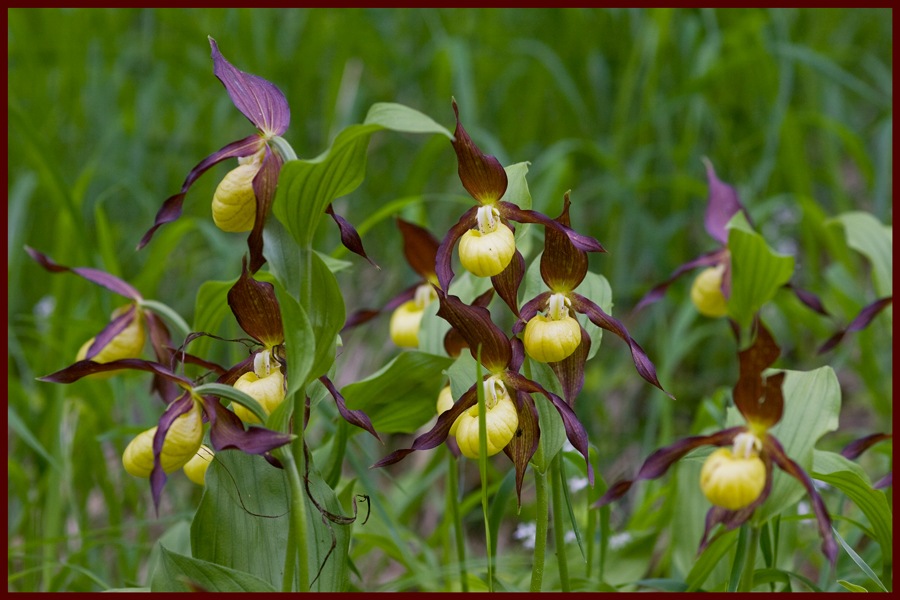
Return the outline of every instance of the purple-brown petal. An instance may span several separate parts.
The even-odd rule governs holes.
[[[574,401],[584,385],[584,365],[591,349],[591,338],[582,326],[581,331],[581,342],[572,354],[561,361],[549,363],[549,365],[556,375],[561,385],[564,397],[569,406],[574,406]]]
[[[256,215],[252,231],[248,237],[248,246],[250,253],[250,273],[256,273],[266,261],[263,255],[263,230],[275,196],[277,184],[283,160],[279,154],[272,152],[268,145],[266,145],[264,159],[260,169],[254,177],[252,184],[256,202]]]
[[[173,351],[170,346],[171,339],[168,329],[162,319],[151,311],[146,311],[144,314],[157,363],[168,366],[174,373]],[[168,404],[177,398],[182,390],[166,377],[154,374],[150,392],[156,392],[162,400]]]
[[[594,484],[594,476],[593,469],[588,456],[588,438],[584,428],[573,411],[566,402],[554,394],[546,390],[539,384],[515,372],[507,371],[504,375],[504,382],[514,389],[530,393],[539,393],[545,396],[557,410],[563,422],[567,438],[574,448],[582,454],[586,461],[588,478],[592,488]]]
[[[444,336],[443,345],[445,350],[450,357],[456,358],[461,354],[462,350],[469,347],[461,335],[455,328],[451,327]],[[472,306],[476,306],[487,307],[492,299],[495,291],[493,288],[489,288],[487,291],[479,296],[473,301]]]
[[[152,443],[153,453],[153,466],[150,476],[151,490],[155,508],[158,514],[159,499],[161,492],[167,478],[161,464],[161,454],[166,436],[175,419],[192,410],[194,401],[190,393],[185,392],[180,398],[169,405],[159,420],[157,429]]]
[[[145,234],[135,249],[140,250],[147,245],[155,232],[162,225],[177,220],[181,215],[183,200],[190,186],[207,170],[214,165],[228,158],[245,157],[255,154],[265,143],[264,139],[256,133],[243,139],[229,144],[207,157],[192,169],[182,185],[180,192],[168,198],[158,212],[154,220],[154,224]]]
[[[352,252],[364,258],[374,267],[379,270],[381,269],[373,260],[368,257],[364,249],[360,236],[354,227],[342,217],[336,214],[333,209],[332,204],[329,204],[325,212],[331,216],[339,228],[342,245]]]
[[[656,286],[644,295],[632,311],[637,312],[642,308],[657,301],[663,297],[671,284],[687,272],[698,267],[705,267],[718,265],[723,263],[727,255],[727,249],[720,249],[699,257],[682,265],[675,270],[666,281]]]
[[[759,419],[761,423],[769,420],[777,411],[779,419],[784,400],[779,407],[774,404],[763,409],[761,401],[768,389],[764,386],[761,374],[767,368],[774,363],[780,354],[780,350],[768,330],[762,322],[758,322],[756,339],[752,345],[739,353],[739,379],[734,388],[733,395],[735,405],[748,422],[755,422]],[[773,396],[772,401],[777,404],[780,397],[780,381],[778,381],[779,387],[778,399]]]
[[[418,283],[403,291],[392,299],[384,306],[380,309],[359,309],[348,317],[341,331],[346,330],[366,322],[384,312],[392,311],[406,302],[414,298],[416,289],[422,284]]]
[[[215,382],[225,385],[233,385],[243,375],[254,370],[255,352],[246,359],[231,368],[223,374],[220,375]]]
[[[125,369],[142,370],[162,376],[171,381],[189,386],[193,385],[192,381],[176,374],[166,367],[157,363],[140,359],[131,358],[112,361],[105,363],[98,363],[88,360],[79,361],[68,367],[50,375],[38,378],[39,381],[69,384],[89,375],[96,373]]]
[[[708,436],[694,436],[680,440],[669,446],[658,450],[645,460],[634,480],[625,480],[618,482],[609,488],[605,494],[589,508],[598,508],[606,505],[622,497],[630,488],[633,483],[642,480],[656,479],[661,476],[676,462],[692,450],[703,445],[725,446],[731,443],[736,435],[747,430],[743,425],[724,430]]]
[[[847,333],[861,330],[868,326],[875,317],[884,309],[892,303],[892,296],[890,296],[876,301],[863,308],[857,316],[851,322],[846,329],[838,332],[831,337],[818,349],[817,354],[823,354],[838,345],[845,335]]]
[[[802,289],[790,282],[783,286],[789,288],[804,305],[816,312],[824,316],[830,316],[821,301],[819,297],[811,292]]]
[[[397,217],[396,222],[403,239],[403,251],[408,263],[416,273],[426,280],[435,275],[435,267],[438,250],[440,246],[440,241],[424,228]]]
[[[249,454],[265,455],[272,450],[291,442],[291,435],[286,433],[279,433],[262,427],[252,426],[245,430],[243,422],[232,412],[222,406],[218,398],[210,396],[203,397],[204,408],[209,418],[210,426],[210,441],[215,451],[221,451],[227,449],[236,449]]]
[[[256,280],[251,277],[247,269],[247,261],[245,256],[242,261],[242,274],[234,285],[227,293],[227,301],[241,329],[256,340],[268,347],[284,343],[284,330],[279,306],[273,284]]]
[[[97,334],[94,341],[89,348],[85,357],[86,360],[91,360],[117,336],[128,327],[132,324],[136,316],[137,307],[132,304],[125,312],[117,317],[107,324],[101,332]]]
[[[530,395],[523,392],[516,392],[516,403],[518,418],[517,430],[512,439],[502,451],[514,462],[516,473],[516,487],[518,506],[521,507],[521,492],[525,471],[529,462],[536,451],[539,443],[540,433],[537,410]]]
[[[436,259],[435,270],[441,289],[448,290],[450,283],[454,276],[451,263],[453,250],[457,241],[470,229],[475,226],[478,207],[473,207],[464,213],[456,225],[451,228],[441,242],[437,252]]]
[[[876,483],[873,487],[873,489],[883,489],[888,487],[892,487],[892,472],[890,472]]]
[[[568,296],[571,301],[574,310],[586,315],[597,326],[616,334],[628,344],[631,351],[634,363],[639,374],[648,382],[657,387],[674,400],[673,396],[664,390],[658,380],[655,367],[641,347],[632,339],[624,325],[616,319],[604,312],[600,307],[590,300],[574,292],[570,292]]]
[[[458,159],[458,174],[465,189],[477,200],[482,203],[491,204],[503,197],[508,185],[508,180],[505,170],[495,157],[483,154],[471,139],[460,122],[458,107],[454,98],[452,104],[457,122],[454,134],[455,139],[452,143]]]
[[[447,410],[439,415],[436,423],[432,429],[415,439],[411,448],[398,450],[390,454],[376,463],[369,468],[377,468],[396,463],[414,451],[432,449],[445,441],[453,424],[462,413],[476,404],[477,400],[476,383]]]
[[[518,290],[525,273],[525,262],[523,257],[520,252],[516,250],[512,259],[506,268],[498,275],[491,277],[492,285],[499,295],[509,307],[516,317],[519,317],[518,300]]]
[[[525,303],[520,311],[519,318],[514,325],[512,331],[515,336],[524,330],[528,322],[538,314],[538,312],[546,310],[549,299],[553,293],[548,291],[540,294],[531,300]]]
[[[333,397],[337,405],[340,415],[349,423],[363,429],[371,434],[383,444],[383,441],[373,427],[369,417],[361,410],[351,410],[346,407],[345,400],[328,377],[324,375],[318,378]]]
[[[816,517],[819,533],[823,540],[822,547],[823,552],[834,567],[837,556],[837,544],[832,535],[830,518],[823,500],[816,490],[808,474],[794,461],[787,456],[779,441],[771,435],[767,435],[763,441],[765,449],[775,464],[784,471],[798,480],[805,488],[810,498],[813,511]]]
[[[858,457],[869,448],[875,444],[887,439],[891,439],[893,434],[887,433],[879,433],[863,437],[852,442],[845,447],[840,453],[844,457],[850,460],[856,459]]]
[[[523,223],[537,223],[553,229],[567,236],[571,243],[578,249],[588,252],[599,252],[606,253],[606,251],[598,241],[592,237],[580,234],[543,214],[532,210],[525,210],[509,202],[500,201],[498,206],[501,216],[510,220]]]
[[[435,287],[440,304],[437,315],[449,322],[459,333],[467,344],[473,357],[477,357],[477,348],[481,345],[481,363],[492,372],[496,373],[505,370],[510,364],[512,357],[512,353],[509,340],[499,327],[492,322],[489,309],[483,307],[465,305],[458,297],[446,294],[441,290]]]
[[[268,136],[281,135],[286,131],[290,121],[290,109],[284,94],[273,84],[261,77],[243,72],[231,65],[221,54],[214,39],[209,37],[213,62],[213,73],[221,81],[234,104],[255,127]]]
[[[708,204],[705,213],[704,224],[708,234],[722,244],[727,246],[728,238],[728,231],[725,226],[738,211],[743,211],[749,223],[750,218],[740,201],[736,190],[731,186],[719,180],[710,161],[704,158],[709,186]]]
[[[70,272],[74,273],[113,292],[135,301],[143,300],[142,296],[138,290],[123,280],[101,270],[84,267],[71,268],[58,264],[44,254],[26,245],[24,248],[29,255],[45,269],[51,273]]]
[[[522,340],[515,336],[509,339],[512,352],[512,357],[509,368],[512,371],[519,372],[524,361],[525,355],[524,346]]]
[[[574,290],[583,280],[588,270],[588,258],[585,252],[575,247],[566,235],[552,228],[545,228],[544,251],[541,258],[540,266],[541,276],[550,289],[557,292],[564,292]],[[564,197],[564,205],[562,213],[554,220],[567,227],[571,227],[569,209],[571,204],[568,191]]]

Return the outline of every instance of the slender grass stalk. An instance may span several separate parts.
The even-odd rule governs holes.
[[[554,458],[550,467],[551,473],[550,482],[552,493],[552,504],[554,531],[554,538],[562,592],[571,592],[565,548],[562,490],[562,467],[561,463],[562,455],[560,451]]]
[[[744,570],[738,590],[740,592],[748,592],[752,591],[755,566],[757,551],[759,546],[760,530],[759,526],[750,526],[750,537],[747,550],[745,556]]]
[[[468,592],[468,578],[467,571],[465,567],[465,545],[458,500],[458,464],[450,452],[447,453],[448,463],[447,490],[446,500],[452,519],[455,537],[461,589],[464,592]]]
[[[541,591],[545,562],[545,557],[548,528],[548,503],[549,499],[546,481],[546,473],[540,473],[538,469],[532,468],[535,477],[537,510],[536,515],[537,519],[534,558],[530,591],[534,593]]]
[[[590,509],[590,498],[588,495],[587,502],[588,507],[587,512],[587,528],[586,532],[587,542],[587,556],[585,568],[585,575],[586,579],[590,579],[592,572],[592,567],[594,552],[594,540],[596,529],[596,522],[598,514],[598,511]]]
[[[493,562],[487,491],[487,442],[486,419],[486,407],[484,393],[484,388],[482,384],[481,355],[481,345],[479,345],[477,353],[476,370],[476,387],[479,416],[479,468],[481,484],[481,494],[486,540],[488,587],[488,591],[493,593]]]

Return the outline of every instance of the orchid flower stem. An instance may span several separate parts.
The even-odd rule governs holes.
[[[481,484],[481,495],[486,539],[487,563],[488,591],[493,593],[493,562],[487,491],[487,446],[486,409],[484,388],[482,382],[481,346],[479,345],[477,353],[476,376],[477,374],[476,385],[477,399],[479,414],[479,468]]]
[[[281,459],[288,475],[291,492],[291,528],[293,532],[292,539],[297,540],[295,549],[288,545],[285,571],[289,570],[286,563],[292,563],[296,555],[298,559],[299,568],[298,577],[298,587],[296,591],[305,592],[309,591],[307,524],[306,504],[304,496],[305,492],[300,473],[305,470],[305,458],[303,450],[303,424],[305,405],[305,398],[304,394],[295,393],[294,398],[294,432],[297,437],[293,441],[289,450],[281,453]],[[291,591],[292,581],[288,581],[286,572],[283,582],[286,587],[283,591]]]
[[[550,467],[551,471],[550,483],[552,491],[552,504],[555,548],[557,555],[561,588],[563,592],[571,592],[569,579],[564,537],[562,486],[562,453],[558,451]]]
[[[530,591],[536,593],[541,591],[545,560],[545,556],[548,528],[548,492],[546,482],[546,473],[540,473],[538,469],[532,468],[535,477],[537,509],[536,516],[536,532],[533,567]]]
[[[186,338],[192,331],[190,327],[178,313],[168,306],[158,301],[145,299],[138,302],[142,308],[146,308],[165,318],[165,320],[178,329],[182,336]]]
[[[450,452],[447,453],[448,463],[447,490],[446,498],[449,510],[452,517],[456,543],[457,555],[459,565],[461,592],[468,592],[468,577],[465,565],[465,548],[464,533],[462,526],[458,500],[458,470],[459,466],[457,461]]]
[[[599,510],[591,510],[590,505],[590,498],[588,495],[587,502],[587,518],[588,518],[586,534],[587,549],[586,568],[585,575],[586,579],[590,579],[592,572],[592,568],[595,544],[596,521],[599,514]]]
[[[288,533],[286,558],[283,576],[282,592],[291,592],[294,578],[295,560],[297,550],[296,547],[295,524],[293,519],[289,519],[288,524],[289,528]]]
[[[750,537],[745,557],[744,569],[740,584],[738,588],[738,592],[750,592],[753,588],[753,582],[757,551],[759,546],[760,532],[760,527],[756,526],[749,526]]]

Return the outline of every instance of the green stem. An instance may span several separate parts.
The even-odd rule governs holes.
[[[537,520],[533,567],[530,591],[534,593],[541,591],[545,560],[545,556],[548,528],[548,493],[545,473],[540,473],[538,469],[532,468],[535,478],[537,510],[536,516]]]
[[[744,569],[740,585],[738,589],[739,592],[750,592],[753,588],[753,582],[756,559],[757,551],[759,546],[760,530],[759,526],[750,526],[750,538],[745,556],[745,560]]]
[[[594,539],[596,531],[596,521],[600,511],[590,509],[590,498],[588,495],[587,502],[587,517],[588,519],[586,535],[587,539],[587,546],[586,573],[585,575],[586,579],[590,579],[592,572],[592,567],[594,552]]]
[[[307,529],[306,505],[304,495],[305,491],[300,473],[305,470],[305,458],[303,450],[303,425],[305,405],[305,395],[297,393],[294,397],[294,430],[296,437],[292,442],[290,450],[281,452],[281,459],[288,475],[291,492],[291,518],[293,522],[294,536],[299,567],[298,576],[298,592],[309,592]],[[292,552],[289,544],[288,551],[288,560],[292,560]]]
[[[452,517],[456,543],[457,555],[459,565],[460,579],[460,583],[462,592],[469,592],[467,572],[464,565],[465,561],[465,545],[458,500],[458,464],[455,458],[448,451],[447,455],[448,459],[447,504]]]
[[[551,467],[551,476],[550,481],[552,493],[552,505],[555,546],[557,557],[562,592],[571,592],[570,586],[564,540],[564,528],[562,492],[562,474],[561,461],[562,453],[558,452],[554,458]]]
[[[485,391],[482,383],[481,346],[480,344],[477,351],[476,378],[476,387],[479,416],[479,455],[478,460],[480,477],[482,506],[483,510],[486,541],[488,592],[493,592],[493,562],[487,491],[487,441]]]
[[[284,572],[283,577],[282,592],[288,593],[292,592],[294,573],[297,552],[296,545],[295,526],[293,518],[288,520],[289,527]]]

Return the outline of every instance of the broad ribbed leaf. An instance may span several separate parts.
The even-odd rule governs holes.
[[[160,562],[151,582],[150,592],[185,592],[198,591],[192,586],[197,586],[207,592],[275,592],[275,588],[264,580],[244,572],[199,559],[185,556],[172,552],[161,546]]]
[[[728,248],[731,254],[732,279],[731,284],[731,294],[727,305],[728,315],[745,327],[749,326],[755,314],[763,304],[774,297],[778,289],[789,281],[794,269],[794,260],[792,256],[780,254],[772,250],[761,236],[751,229],[743,214],[739,211],[729,223]]]
[[[281,319],[285,325],[285,346],[287,357],[287,390],[286,397],[290,398],[296,391],[304,388],[308,384],[310,372],[316,357],[316,337],[305,311],[300,305],[280,284],[276,282],[275,289],[281,312]]]
[[[892,296],[892,227],[883,225],[870,213],[855,211],[838,215],[832,222],[836,221],[844,225],[847,245],[865,255],[870,261],[872,266],[876,292],[879,297]]]

